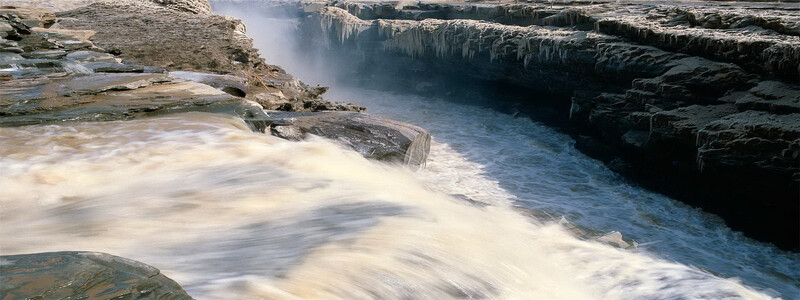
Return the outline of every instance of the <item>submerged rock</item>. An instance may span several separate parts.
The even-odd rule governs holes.
[[[424,166],[430,150],[430,136],[422,127],[360,113],[344,112],[296,113],[271,112],[269,116],[276,121],[271,126],[270,130],[273,135],[290,140],[300,140],[311,134],[332,139],[357,151],[367,158],[390,162],[399,162],[416,169]]]
[[[95,252],[52,252],[44,253],[0,256],[0,294],[5,299],[174,299],[192,299],[177,283],[161,273],[158,269],[140,262],[108,254]]]

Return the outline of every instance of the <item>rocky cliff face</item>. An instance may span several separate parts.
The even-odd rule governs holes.
[[[800,159],[800,93],[798,71],[800,67],[800,20],[794,8],[780,4],[733,4],[696,6],[682,3],[594,3],[549,4],[430,4],[400,5],[369,2],[338,2],[316,9],[300,26],[309,41],[319,36],[326,42],[317,46],[358,63],[362,74],[374,69],[395,70],[409,76],[394,80],[396,86],[413,90],[425,85],[443,90],[464,88],[440,79],[447,78],[502,83],[549,98],[528,94],[515,100],[520,108],[530,111],[551,107],[566,119],[582,150],[608,162],[610,167],[649,186],[722,216],[732,227],[754,237],[788,248],[798,248],[798,182]],[[301,13],[316,4],[305,3],[297,9]]]

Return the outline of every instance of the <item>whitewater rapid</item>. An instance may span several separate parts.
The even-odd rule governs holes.
[[[368,161],[354,152],[320,138],[295,143],[250,131],[242,120],[228,116],[200,113],[185,114],[132,121],[46,125],[0,129],[2,177],[0,181],[0,253],[7,254],[69,250],[101,251],[143,261],[155,266],[182,285],[192,296],[202,299],[258,298],[273,299],[432,299],[455,298],[528,299],[714,298],[737,297],[764,299],[769,297],[730,279],[721,279],[701,270],[654,257],[572,237],[558,224],[542,224],[511,209],[508,195],[497,183],[473,172],[481,168],[440,143],[433,149],[431,169],[421,179],[407,168]],[[494,199],[492,206],[478,207],[447,194],[451,188],[474,192],[471,196]],[[461,169],[457,179],[436,169]]]
[[[154,265],[198,299],[650,299],[796,298],[798,294],[798,256],[753,241],[727,229],[719,219],[627,183],[596,161],[576,152],[569,137],[525,118],[518,118],[481,107],[457,104],[451,101],[334,85],[328,97],[368,105],[370,112],[423,126],[432,133],[433,142],[427,168],[415,173],[404,167],[366,160],[355,152],[318,137],[297,143],[250,131],[241,119],[221,114],[189,113],[130,121],[41,125],[0,129],[0,255],[56,251],[101,251]],[[639,249],[625,250],[571,236],[561,225],[517,213],[517,206],[544,210],[578,224],[603,231],[617,230],[641,243]],[[276,36],[261,40],[257,24],[247,24],[259,48],[292,44]],[[313,81],[314,68],[291,68],[293,59],[285,64],[291,72]],[[476,205],[455,193],[489,205]]]
[[[255,45],[270,62],[279,64],[308,83],[333,87],[324,97],[328,99],[354,102],[367,107],[370,113],[420,125],[430,131],[434,138],[433,151],[426,170],[418,172],[417,176],[435,184],[450,194],[463,194],[474,200],[489,203],[508,202],[515,206],[545,211],[556,217],[563,216],[570,222],[604,232],[619,231],[638,242],[640,252],[704,270],[722,277],[735,278],[770,294],[792,299],[800,297],[800,255],[780,250],[773,246],[755,241],[729,229],[720,218],[632,184],[612,172],[600,162],[587,157],[574,148],[574,141],[568,136],[523,116],[517,117],[489,109],[498,100],[476,95],[479,99],[437,99],[406,93],[395,93],[366,89],[354,85],[348,63],[307,47],[298,38],[296,19],[257,7],[247,9],[222,2],[214,3],[215,12],[240,17],[248,27],[248,35],[254,38]],[[486,103],[487,107],[464,103]]]

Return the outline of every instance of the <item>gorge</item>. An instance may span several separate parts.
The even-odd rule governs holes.
[[[578,141],[577,147],[637,182],[723,217],[730,226],[758,239],[790,249],[798,248],[800,202],[798,181],[800,98],[798,67],[800,63],[800,23],[796,6],[767,4],[730,4],[698,6],[692,3],[666,4],[649,2],[481,5],[439,3],[427,4],[336,2],[311,13],[304,12],[322,4],[311,2],[295,7],[268,8],[276,4],[268,2],[265,9],[299,15],[303,49],[331,49],[322,55],[340,77],[377,88],[470,99],[489,89],[497,95],[488,105],[513,110],[566,129]]]
[[[98,297],[231,299],[377,298],[608,299],[649,298],[800,298],[799,254],[777,248],[796,249],[797,209],[798,95],[797,8],[790,3],[726,3],[724,14],[712,4],[631,2],[499,3],[396,3],[163,0],[73,1],[2,0],[10,29],[3,42],[0,90],[0,152],[0,299],[69,294]],[[44,280],[52,262],[64,281],[82,282],[74,270],[111,270],[111,277],[86,277],[86,288]],[[746,45],[731,43],[733,34],[746,35]]]

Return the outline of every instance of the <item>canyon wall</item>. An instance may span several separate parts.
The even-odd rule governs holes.
[[[680,3],[628,2],[592,2],[504,4],[413,4],[353,2],[282,4],[284,11],[293,5],[303,21],[299,27],[308,47],[324,49],[332,63],[346,61],[341,67],[352,80],[407,90],[445,94],[474,85],[494,86],[512,96],[513,107],[526,114],[547,111],[560,127],[574,135],[579,149],[606,162],[611,168],[640,183],[723,217],[730,226],[760,240],[773,242],[785,248],[797,248],[799,203],[798,166],[800,159],[800,89],[798,83],[800,64],[800,17],[792,4],[754,4],[734,3],[698,6]]]

